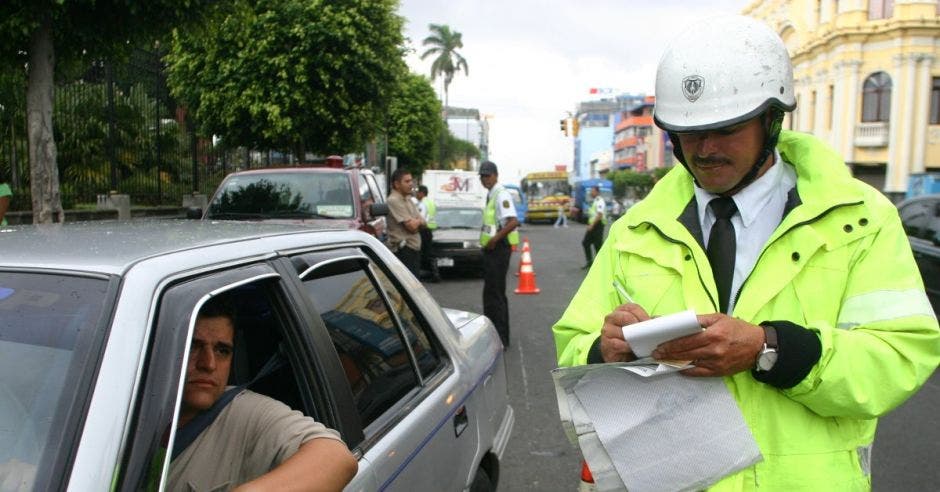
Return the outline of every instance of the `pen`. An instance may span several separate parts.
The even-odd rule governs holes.
[[[628,293],[627,293],[625,289],[617,279],[614,279],[612,283],[614,287],[625,300],[630,303],[635,303],[635,302]]]

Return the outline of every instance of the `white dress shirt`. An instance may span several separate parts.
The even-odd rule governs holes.
[[[732,196],[739,211],[730,219],[735,230],[736,244],[735,264],[727,315],[733,313],[737,295],[743,283],[753,269],[768,240],[781,221],[789,190],[795,186],[797,177],[794,168],[782,160],[780,154],[775,150],[774,163],[765,174]],[[711,230],[716,218],[707,203],[718,196],[695,185],[694,190],[704,242],[707,246]]]

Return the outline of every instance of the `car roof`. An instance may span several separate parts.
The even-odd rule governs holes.
[[[293,173],[331,173],[350,174],[353,172],[364,172],[365,170],[358,168],[315,167],[271,167],[267,168],[252,169],[234,172],[228,176],[236,175],[241,176],[245,175],[266,174]]]
[[[165,220],[156,220],[79,222],[51,225],[8,226],[0,229],[0,267],[76,270],[109,274],[120,274],[139,261],[149,258],[204,247],[250,241],[266,237],[315,233],[323,235],[325,243],[328,238],[325,234],[337,234],[335,227],[318,227],[249,222],[221,221]],[[342,231],[353,239],[354,231]],[[246,245],[245,254],[250,254],[251,248]]]

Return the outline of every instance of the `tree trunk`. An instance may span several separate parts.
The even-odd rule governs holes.
[[[54,141],[52,115],[53,111],[54,51],[52,36],[51,21],[47,18],[32,34],[30,43],[28,85],[27,90],[27,117],[30,169],[30,187],[32,198],[33,222],[39,224],[62,222],[64,218],[61,201],[57,161],[57,149]]]

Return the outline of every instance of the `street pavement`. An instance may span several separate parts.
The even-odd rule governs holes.
[[[585,263],[580,243],[585,229],[583,225],[572,222],[569,228],[554,228],[550,225],[524,225],[520,236],[529,238],[537,284],[541,291],[538,295],[516,295],[517,277],[513,274],[518,268],[519,254],[513,255],[507,286],[510,308],[511,342],[507,354],[510,400],[516,414],[515,428],[502,463],[499,481],[499,491],[575,491],[579,482],[581,453],[568,442],[561,428],[550,372],[557,364],[551,326],[561,315],[586,274],[580,267]],[[873,453],[873,491],[935,490],[940,482],[940,469],[937,459],[940,448],[940,375],[934,374],[922,390],[909,401],[881,420]],[[464,274],[451,275],[445,274],[444,282],[426,285],[441,305],[476,312],[482,312],[482,279]]]

